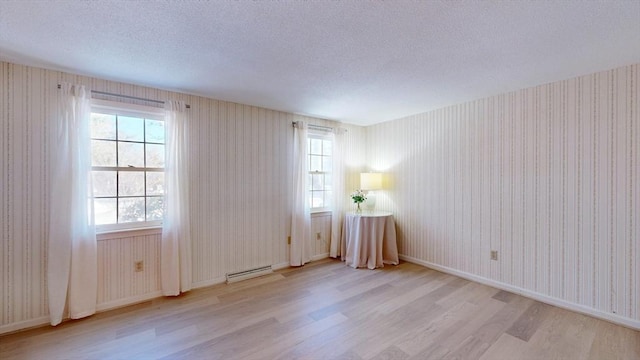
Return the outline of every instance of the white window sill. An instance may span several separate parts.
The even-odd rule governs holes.
[[[151,227],[147,227],[135,228],[123,229],[109,230],[97,231],[97,241],[102,241],[106,240],[117,239],[135,236],[156,235],[162,233],[162,226],[155,226]]]
[[[331,210],[327,210],[313,211],[312,209],[311,213],[311,217],[314,217],[327,216],[332,214],[332,212]]]

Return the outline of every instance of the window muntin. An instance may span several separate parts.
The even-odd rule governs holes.
[[[318,134],[310,134],[308,137],[308,151],[309,177],[308,181],[309,185],[309,203],[312,212],[326,211],[330,210],[332,201],[332,157],[333,143],[329,137]]]
[[[124,105],[120,106],[92,106],[91,123],[92,167],[95,222],[99,230],[103,231],[134,228],[160,225],[163,217],[164,175],[164,152],[165,140],[164,119],[160,108],[148,111],[146,107]]]

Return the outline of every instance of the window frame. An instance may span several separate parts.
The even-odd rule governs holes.
[[[307,191],[308,195],[310,213],[320,213],[332,211],[333,205],[333,199],[330,199],[329,206],[317,207],[313,207],[312,202],[312,192],[313,194],[312,185],[312,175],[316,174],[333,175],[333,164],[334,156],[333,152],[334,148],[334,140],[330,133],[322,131],[309,130],[307,136],[307,144],[308,148],[307,159],[307,172],[309,176],[309,182]],[[316,171],[311,169],[311,147],[310,140],[313,139],[318,139],[331,142],[331,154],[329,155],[319,154],[322,156],[328,156],[331,160],[331,169],[328,171]],[[324,183],[323,190],[315,190],[324,192],[323,196],[325,196],[328,191],[333,192],[333,183],[330,184],[331,190],[326,190],[326,183]]]
[[[95,99],[91,99],[91,113],[98,113],[110,115],[125,116],[134,117],[165,122],[166,113],[163,108],[159,108],[141,105],[117,102]],[[97,234],[154,228],[161,228],[163,220],[153,220],[151,221],[144,221],[95,225]],[[92,177],[94,171],[143,171],[146,177],[146,172],[160,172],[164,174],[166,168],[138,167],[133,168],[125,167],[119,167],[116,162],[116,166],[91,166]],[[94,189],[91,189],[91,201],[99,197],[94,196]],[[115,198],[119,199],[117,186],[118,182],[116,182],[116,194]],[[147,197],[154,197],[146,195],[146,180],[145,181],[145,202]],[[137,143],[147,144],[147,142],[132,141],[130,142]],[[166,146],[166,129],[165,132],[165,142],[161,145]],[[156,196],[164,198],[164,194]],[[112,141],[118,143],[118,139]],[[157,144],[150,141],[149,144]],[[145,208],[145,218],[147,216]],[[94,212],[94,222],[95,220],[95,210]]]

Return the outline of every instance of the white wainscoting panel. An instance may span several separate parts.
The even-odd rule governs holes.
[[[331,231],[331,225],[332,217],[330,212],[324,212],[311,215],[311,239],[314,259],[318,259],[329,256],[329,250]]]
[[[161,228],[153,231],[143,231],[141,235],[131,232],[121,237],[116,234],[98,235],[98,302],[101,308],[110,308],[109,304],[118,304],[127,299],[137,299],[149,294],[159,294],[161,290],[160,279],[160,258]],[[139,261],[143,261],[143,270],[135,272],[135,264]]]
[[[373,168],[387,173],[389,186],[378,199],[377,207],[393,211],[396,219],[400,253],[410,258],[480,277],[538,294],[640,323],[640,130],[640,64],[620,68],[483,99],[367,127],[368,162]],[[498,261],[490,260],[490,250],[498,250]]]

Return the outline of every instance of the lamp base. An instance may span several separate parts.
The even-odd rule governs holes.
[[[365,203],[365,209],[370,212],[372,212],[375,210],[376,200],[375,194],[373,191],[369,191],[369,192],[367,195],[367,199]]]

